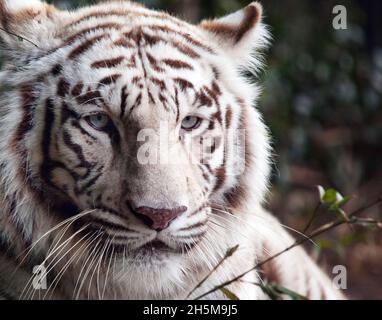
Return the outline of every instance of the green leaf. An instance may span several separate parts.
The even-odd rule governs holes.
[[[228,289],[223,287],[224,288],[220,288],[220,291],[224,292],[223,293],[228,299],[233,300],[240,300],[233,292]]]
[[[265,285],[260,285],[261,288],[264,293],[272,300],[280,300],[281,298],[279,294],[273,289],[273,286]]]
[[[330,205],[329,210],[333,212],[337,213],[343,216],[344,217],[346,216],[345,212],[342,209],[342,207],[352,198],[349,196],[346,197],[341,199],[341,200]]]
[[[337,199],[337,191],[334,189],[327,189],[321,199],[324,203],[330,205],[336,203]]]
[[[343,199],[337,202],[337,206],[340,208],[341,208],[352,199],[352,196],[345,196]]]
[[[296,292],[281,286],[275,285],[273,285],[273,290],[280,294],[283,294],[288,296],[293,300],[308,300],[306,297]]]
[[[355,243],[359,243],[364,242],[367,240],[367,234],[364,232],[361,232],[357,233],[353,233],[347,234],[342,237],[339,242],[341,245],[346,247],[351,245]]]
[[[321,248],[319,249],[331,249],[333,247],[333,243],[330,240],[326,239],[320,239],[316,241],[317,245]]]
[[[239,247],[239,245],[237,245],[231,248],[226,251],[225,258],[231,257],[238,249]]]
[[[342,209],[342,208],[345,204],[351,200],[351,196],[348,196],[344,197],[336,190],[332,188],[325,190],[322,186],[318,186],[318,190],[320,195],[320,201],[328,206],[329,211],[333,212],[337,214],[339,218],[342,218],[348,221],[348,218],[346,214]]]

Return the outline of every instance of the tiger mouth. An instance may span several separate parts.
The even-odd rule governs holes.
[[[96,238],[99,239],[108,246],[114,249],[108,250],[121,255],[129,255],[133,258],[135,257],[139,258],[162,257],[168,255],[180,255],[189,253],[203,238],[204,232],[197,237],[193,236],[185,237],[170,236],[170,239],[164,238],[160,234],[146,242],[136,243],[141,241],[136,236],[136,230],[132,229],[121,222],[114,222],[106,220],[101,217],[87,216],[89,217],[82,217],[75,223],[76,229],[84,228],[81,234],[88,232]],[[115,212],[110,209],[98,206],[95,210],[108,212],[117,216]],[[107,255],[108,251],[103,254]],[[167,244],[169,240],[171,244]]]
[[[168,253],[181,254],[186,252],[192,249],[195,245],[195,243],[189,244],[180,244],[175,248],[171,247],[165,243],[160,240],[156,239],[153,240],[136,249],[135,252],[140,254],[153,256],[151,255],[156,255]]]
[[[120,254],[123,256],[127,254],[132,258],[149,258],[156,257],[158,258],[170,255],[180,255],[188,253],[196,246],[199,241],[195,241],[192,243],[178,243],[173,247],[168,245],[163,241],[156,239],[150,241],[138,247],[134,248],[129,248],[129,245],[127,243],[115,242],[111,240],[107,237],[105,237],[105,244],[108,240],[108,246],[114,248],[103,254],[107,255],[112,250],[115,254]]]
[[[158,252],[173,252],[177,250],[175,249],[173,249],[163,242],[159,240],[154,240],[145,244],[137,249],[135,250],[138,251],[143,252],[149,254],[154,254]]]

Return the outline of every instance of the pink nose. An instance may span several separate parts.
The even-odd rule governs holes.
[[[157,209],[149,207],[140,207],[134,210],[135,212],[142,221],[148,226],[152,229],[159,231],[166,229],[169,226],[170,222],[179,216],[187,210],[187,206],[182,206],[177,208],[169,209]]]

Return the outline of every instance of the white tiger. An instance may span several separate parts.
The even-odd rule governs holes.
[[[0,244],[0,296],[11,299],[176,299],[194,298],[241,273],[293,243],[293,239],[262,206],[267,190],[270,167],[270,147],[268,133],[259,113],[252,105],[260,89],[246,80],[241,71],[248,68],[255,70],[261,68],[260,50],[268,44],[268,31],[261,21],[262,6],[255,2],[231,15],[194,26],[161,12],[153,11],[128,1],[112,1],[73,11],[61,11],[38,0],[0,0],[1,37],[7,62],[1,74],[0,131]],[[301,248],[295,248],[265,265],[263,273],[253,272],[227,287],[241,299],[267,299],[266,295],[252,283],[270,279],[311,299],[342,299],[342,294],[333,288],[330,281]],[[192,290],[226,254],[227,250],[238,244],[240,248],[196,290]],[[36,266],[47,273],[46,288],[35,284]],[[226,298],[221,291],[213,291],[206,299]],[[166,148],[155,145],[164,135]]]

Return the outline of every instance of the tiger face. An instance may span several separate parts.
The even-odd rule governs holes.
[[[211,196],[220,190],[224,192],[225,177],[232,173],[226,171],[227,161],[224,152],[226,148],[223,137],[230,130],[239,130],[233,117],[240,105],[232,93],[219,83],[217,71],[208,59],[191,59],[171,44],[171,38],[165,33],[162,39],[153,40],[152,26],[140,28],[137,34],[127,35],[129,27],[110,33],[110,38],[98,42],[85,54],[76,57],[75,65],[57,61],[57,66],[60,70],[57,81],[49,89],[56,98],[47,101],[45,120],[51,117],[51,124],[58,123],[58,127],[52,126],[50,133],[43,129],[40,134],[46,137],[49,149],[40,161],[36,161],[39,176],[43,177],[42,186],[49,194],[47,199],[61,199],[70,206],[51,204],[65,215],[72,215],[89,209],[94,211],[82,219],[92,227],[101,228],[114,244],[128,247],[130,251],[144,253],[140,263],[164,256],[175,255],[195,245],[206,232]],[[165,249],[152,252],[158,243]],[[223,97],[227,105],[220,108],[220,101]],[[182,40],[183,35],[174,35]],[[90,63],[88,55],[93,55]],[[74,211],[66,211],[71,206]],[[45,153],[41,150],[38,155]]]
[[[237,235],[234,229],[216,229],[214,218],[224,206],[237,208],[250,192],[259,205],[265,193],[268,173],[268,146],[265,127],[251,103],[258,89],[248,84],[239,73],[239,67],[258,62],[250,54],[264,44],[265,30],[260,22],[261,8],[256,2],[236,13],[220,20],[206,21],[195,27],[170,16],[127,2],[110,2],[72,12],[60,11],[40,1],[3,1],[0,6],[4,42],[18,52],[10,57],[2,80],[12,89],[3,95],[1,127],[1,149],[4,153],[2,160],[3,189],[9,190],[8,181],[11,175],[19,181],[20,189],[7,192],[15,202],[25,198],[35,214],[19,219],[26,226],[22,233],[32,242],[59,223],[70,221],[62,239],[76,241],[77,251],[66,255],[65,262],[79,252],[79,266],[97,267],[95,256],[99,257],[100,268],[108,268],[112,262],[117,272],[109,280],[130,291],[129,297],[169,297],[182,291],[186,279],[195,276],[189,273],[207,269],[205,256],[220,259]],[[46,251],[58,239],[56,230],[39,244],[39,250]],[[250,133],[257,142],[251,145],[246,139]],[[23,41],[14,40],[14,33],[21,35]],[[71,273],[78,273],[75,264],[71,264]],[[142,287],[142,279],[153,279],[147,283]],[[92,282],[90,275],[83,281]]]

